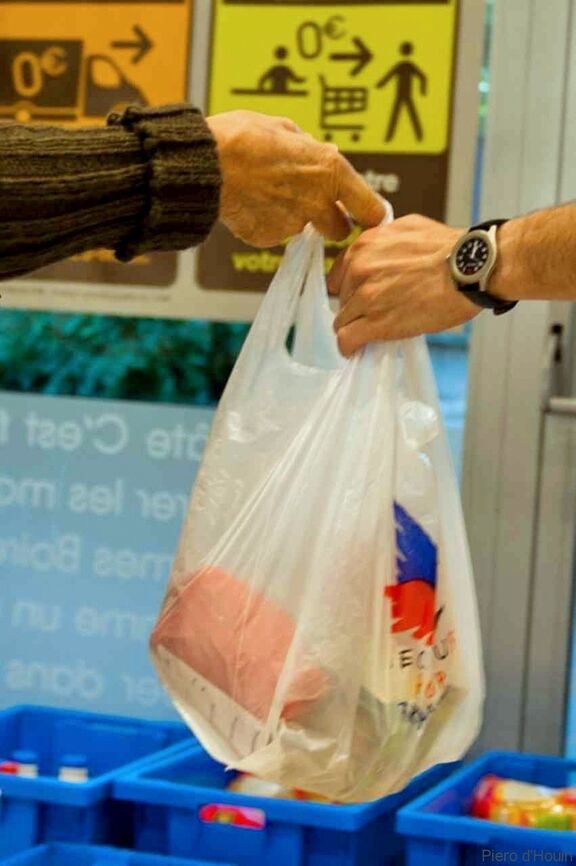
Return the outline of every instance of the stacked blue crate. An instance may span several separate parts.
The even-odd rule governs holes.
[[[576,762],[557,758],[509,753],[490,753],[479,759],[433,788],[401,810],[398,816],[397,828],[406,838],[407,866],[479,866],[489,864],[532,863],[536,864],[576,862],[576,833],[509,826],[490,821],[474,818],[470,815],[474,791],[481,779],[490,774],[523,782],[555,788],[573,786],[576,782]]]
[[[159,723],[114,716],[30,706],[10,709],[0,713],[0,761],[9,761],[16,750],[29,750],[37,756],[38,778],[26,778],[6,774],[0,775],[0,859],[41,842],[54,841],[130,843],[129,828],[132,822],[126,808],[110,800],[112,784],[118,771],[128,766],[140,766],[164,750],[171,754],[194,741],[186,727],[177,723]],[[89,779],[81,783],[59,781],[58,774],[62,760],[70,753],[79,753],[86,757]]]
[[[152,855],[146,855],[123,850],[106,847],[57,844],[49,844],[36,847],[26,852],[17,855],[4,862],[4,866],[214,866],[214,864],[201,863],[200,861],[182,860]],[[218,866],[231,866],[231,864],[218,864]]]
[[[218,862],[231,858],[240,866],[370,866],[397,866],[403,853],[403,840],[395,832],[395,817],[399,808],[444,778],[455,769],[455,765],[438,766],[417,778],[402,792],[372,803],[344,806],[267,798],[231,793],[227,789],[235,774],[215,761],[199,748],[190,748],[148,767],[121,774],[114,785],[115,797],[134,806],[134,843],[136,848],[179,857],[194,857]]]

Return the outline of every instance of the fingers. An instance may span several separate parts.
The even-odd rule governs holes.
[[[344,250],[335,260],[327,277],[327,286],[329,294],[338,296],[340,293],[340,289],[349,259],[348,250]]]
[[[405,339],[421,335],[424,331],[418,319],[413,320],[400,317],[389,311],[386,315],[381,315],[376,319],[372,319],[362,316],[351,321],[347,324],[342,325],[337,331],[337,339],[340,352],[346,357],[350,357],[368,344],[376,342],[388,342]]]
[[[350,357],[367,344],[375,339],[371,325],[366,318],[358,319],[342,328],[337,333],[338,346],[341,353],[344,357]]]
[[[244,243],[255,248],[268,248],[276,245],[292,232],[293,219],[287,220],[284,213],[279,214],[275,211],[268,215],[266,220],[260,220],[257,215],[249,208],[244,208],[238,215],[234,214],[232,219],[222,220],[232,234]],[[301,226],[297,224],[294,234],[300,230]]]
[[[279,116],[275,118],[275,119],[280,127],[290,132],[298,133],[302,133],[302,131],[298,125],[291,119],[287,117]]]
[[[358,259],[359,244],[357,240],[339,255],[335,261],[331,269],[327,278],[328,291],[331,294],[340,296],[340,302],[341,308],[346,303],[353,290],[355,290],[366,276],[362,270],[356,267]],[[353,276],[352,271],[355,271],[355,279]]]
[[[342,308],[348,303],[354,294],[368,282],[371,276],[370,269],[368,266],[364,267],[361,260],[352,248],[350,253],[345,256],[341,273],[338,282],[334,286],[340,298],[340,307]]]
[[[348,212],[352,214],[361,227],[368,228],[380,225],[386,214],[386,207],[383,201],[368,185],[347,160],[341,157],[339,169],[337,196]]]
[[[341,308],[345,305],[353,294],[366,283],[373,280],[377,269],[369,254],[366,254],[366,233],[337,258],[328,276],[328,290],[330,294],[339,295]]]
[[[339,312],[334,321],[334,328],[337,332],[344,327],[358,319],[366,317],[368,312],[366,300],[363,295],[353,294]]]
[[[328,206],[319,214],[313,219],[313,223],[317,230],[326,238],[333,241],[343,241],[348,237],[352,229],[351,223],[348,217],[338,205],[335,203]]]

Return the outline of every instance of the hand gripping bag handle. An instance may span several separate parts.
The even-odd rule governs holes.
[[[293,358],[300,363],[313,367],[331,370],[340,368],[347,363],[339,351],[333,327],[334,314],[331,308],[324,275],[324,243],[320,234],[316,233],[309,270],[303,292],[298,305],[293,353]],[[381,225],[391,223],[394,217],[392,207],[388,201],[382,199],[387,211]]]
[[[294,358],[302,364],[329,369],[341,367],[343,362],[338,350],[332,326],[334,317],[329,304],[324,276],[324,250],[322,237],[310,223],[302,233],[290,241],[277,271],[259,309],[237,364],[238,373],[253,375],[258,369],[266,356],[280,352],[288,359],[285,344],[291,325],[296,322],[296,334]],[[393,220],[393,209],[385,199],[386,213],[383,224]],[[298,328],[304,329],[298,338]]]

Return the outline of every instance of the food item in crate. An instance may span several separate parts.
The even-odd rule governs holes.
[[[547,830],[576,830],[576,788],[557,789],[503,778],[494,775],[490,775],[483,778],[476,788],[473,797],[472,816],[509,825]]]
[[[280,785],[266,780],[261,779],[246,773],[239,773],[227,787],[227,791],[258,797],[286,798],[288,795],[288,791]]]
[[[245,773],[240,773],[232,780],[227,789],[229,791],[259,797],[270,797],[278,799],[284,799],[327,804],[332,802],[316,795],[296,789],[288,789],[278,784],[264,780],[252,775]]]

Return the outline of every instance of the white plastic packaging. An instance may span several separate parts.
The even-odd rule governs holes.
[[[17,776],[24,778],[37,778],[39,774],[38,765],[38,756],[36,752],[32,750],[18,750],[13,753],[12,758],[13,762],[17,765]]]
[[[59,780],[63,782],[78,784],[87,782],[89,778],[87,756],[82,754],[68,754],[63,756],[58,776]]]
[[[375,799],[399,790],[414,776],[438,763],[459,759],[475,739],[481,720],[483,677],[475,592],[457,485],[440,414],[425,341],[370,345],[347,362],[338,352],[324,278],[322,240],[310,226],[288,249],[254,323],[222,399],[196,483],[164,605],[151,641],[153,660],[178,709],[206,749],[220,762],[288,788],[297,788],[345,803]],[[293,322],[297,323],[292,355],[285,344]]]

